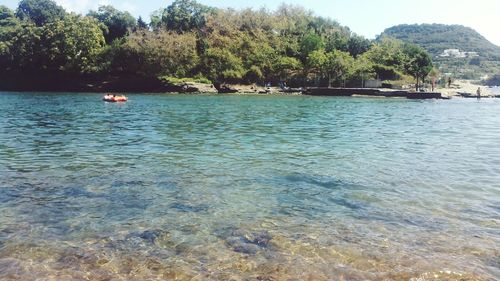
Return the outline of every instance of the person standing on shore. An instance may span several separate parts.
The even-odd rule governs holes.
[[[481,89],[479,86],[476,92],[477,94],[477,98],[478,100],[481,99]]]
[[[452,80],[450,76],[448,79],[448,88],[452,88],[451,87]]]

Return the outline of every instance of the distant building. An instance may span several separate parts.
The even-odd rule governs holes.
[[[468,58],[477,57],[480,55],[476,52],[465,52],[461,51],[458,49],[445,49],[442,54],[438,56],[445,58],[445,57],[456,58]]]

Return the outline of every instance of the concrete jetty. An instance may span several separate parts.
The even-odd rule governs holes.
[[[395,97],[413,99],[449,99],[438,92],[413,92],[402,90],[379,89],[377,88],[339,88],[317,87],[312,88],[307,88],[301,93],[305,95],[320,96],[335,96],[339,97],[352,96],[362,96],[385,97]]]

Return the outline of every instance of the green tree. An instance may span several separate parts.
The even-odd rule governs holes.
[[[247,83],[262,82],[262,81],[264,78],[264,76],[261,69],[258,66],[252,65],[245,74],[244,77]]]
[[[331,52],[329,51],[338,50],[347,51],[349,50],[349,46],[350,32],[346,30],[339,28],[340,29],[331,30],[333,31],[328,34],[327,35],[325,41],[326,41],[325,46],[326,51]]]
[[[42,36],[43,53],[41,55],[45,59],[44,67],[49,69],[80,73],[93,72],[98,68],[95,64],[98,55],[105,43],[103,35],[97,20],[93,18],[71,15],[62,20],[59,20],[48,24],[43,27]]]
[[[289,57],[283,56],[284,57],[279,57],[275,63],[274,64],[274,70],[276,71],[279,76],[279,80],[284,81],[285,81],[289,80],[292,76],[296,74],[302,69],[302,65],[300,61],[297,59],[293,57]]]
[[[137,74],[148,77],[161,77],[165,76],[181,78],[190,76],[194,74],[194,70],[200,60],[196,51],[196,37],[192,34],[179,34],[165,31],[151,32],[146,30],[142,30],[131,35],[123,45],[119,49],[115,57],[113,68],[122,72],[133,74]]]
[[[366,80],[374,77],[375,72],[374,74],[373,63],[367,58],[366,53],[364,54],[359,56],[353,61],[352,70],[351,82],[362,87],[364,87],[365,83]]]
[[[4,70],[12,67],[13,54],[11,48],[13,43],[13,39],[20,31],[20,24],[19,20],[15,17],[14,12],[7,7],[0,5],[0,67]]]
[[[166,9],[159,9],[154,11],[153,11],[150,18],[150,22],[149,26],[154,30],[159,30],[161,27],[163,23],[162,20],[164,16],[165,10]]]
[[[411,75],[416,79],[416,91],[420,90],[419,89],[419,81],[420,79],[424,80],[432,69],[433,65],[432,60],[429,54],[422,48],[416,45],[410,44],[405,44],[404,49],[404,53],[407,57],[407,60],[405,64],[406,68],[406,72]]]
[[[333,52],[326,53],[324,49],[314,51],[309,55],[308,59],[308,63],[310,66],[319,77],[326,80],[328,86],[331,86],[334,81],[344,86],[346,78],[349,78],[354,63],[354,59],[349,55],[349,53],[337,50],[331,51]]]
[[[329,68],[328,62],[329,58],[327,54],[324,49],[319,49],[321,50],[316,50],[311,52],[308,57],[307,62],[308,67],[308,71],[313,73],[315,75],[316,79],[316,80],[324,78],[328,76]]]
[[[241,59],[236,56],[227,49],[209,48],[202,58],[202,71],[210,80],[220,82],[237,82],[242,78],[245,71],[244,70]]]
[[[407,56],[404,52],[404,44],[402,41],[388,37],[382,37],[373,45],[371,49],[364,54],[368,60],[372,63],[374,70],[379,78],[383,80],[388,80],[397,79],[404,75],[406,71],[406,66]]]
[[[139,19],[138,17],[136,27],[139,29],[148,29],[148,24],[143,20],[141,16],[139,16]]]
[[[179,32],[184,32],[189,31],[195,29],[199,29],[203,27],[206,20],[205,15],[214,10],[207,6],[203,5],[199,3],[194,0],[176,0],[169,6],[168,6],[162,16],[162,21],[167,28],[174,31]]]
[[[345,83],[351,74],[354,61],[354,58],[347,52],[336,50],[327,54],[328,84],[330,87],[334,81],[345,87]]]
[[[32,21],[35,25],[39,26],[43,26],[44,24],[52,22],[63,19],[66,14],[65,10],[61,6],[57,5],[54,1],[48,0],[21,0],[18,7],[16,14],[19,19],[23,20],[27,20]]]
[[[357,57],[362,54],[366,52],[370,49],[372,45],[371,41],[361,36],[360,36],[353,34],[349,39],[347,43],[348,45],[348,51],[353,57]]]
[[[31,71],[42,68],[43,66],[42,58],[44,57],[43,47],[41,45],[43,28],[35,26],[33,22],[24,22],[11,39],[10,37],[10,54],[12,63],[8,68],[25,71]]]
[[[108,5],[103,6],[99,6],[98,11],[90,11],[87,16],[93,17],[99,20],[104,26],[103,30],[106,41],[108,44],[117,39],[122,38],[127,35],[128,35],[130,31],[136,28],[137,23],[134,17],[128,12],[123,12],[118,10],[112,6]]]
[[[300,47],[301,54],[305,61],[311,52],[319,50],[324,47],[324,43],[321,37],[318,35],[314,33],[309,33],[301,40]]]
[[[6,25],[6,22],[15,17],[14,12],[10,9],[7,7],[3,5],[0,5],[0,25],[2,26]]]

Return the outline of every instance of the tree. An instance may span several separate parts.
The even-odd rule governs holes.
[[[130,31],[136,28],[137,23],[134,17],[129,13],[120,11],[109,5],[100,6],[97,11],[90,11],[87,16],[93,17],[97,19],[103,24],[105,28],[103,30],[106,41],[108,44],[117,39],[122,38],[127,35],[128,35]]]
[[[82,73],[93,72],[96,68],[96,60],[105,43],[99,24],[95,19],[73,15],[69,15],[64,18],[44,25],[41,28],[30,22],[24,22],[17,29],[14,36],[9,37],[10,69],[29,73],[36,72],[62,72],[78,74]]]
[[[153,11],[150,18],[150,27],[154,30],[159,30],[161,27],[163,23],[162,22],[163,16],[164,18],[165,9],[160,9]]]
[[[404,52],[404,44],[402,41],[388,37],[382,37],[373,45],[371,49],[363,55],[372,63],[373,69],[376,73],[379,79],[388,80],[399,79],[406,71],[407,56]]]
[[[148,29],[148,24],[145,22],[144,21],[140,15],[138,19],[137,18],[137,23],[136,25],[138,29]]]
[[[14,12],[5,6],[0,5],[0,67],[5,70],[13,66],[12,62],[14,54],[12,51],[13,38],[20,32],[20,24],[19,20],[15,17]]]
[[[39,69],[43,64],[41,60],[44,56],[43,49],[41,45],[43,28],[35,26],[33,22],[23,22],[13,37],[9,39],[10,43],[9,50],[11,58],[11,63],[8,68],[25,71],[32,71],[35,69]]]
[[[209,48],[202,58],[202,71],[206,76],[209,80],[220,82],[236,82],[240,80],[243,76],[244,70],[241,59],[236,56],[227,49]]]
[[[301,69],[302,69],[302,65],[300,61],[297,59],[292,57],[288,57],[284,56],[285,57],[279,57],[275,63],[274,64],[274,69],[277,73],[278,74],[281,81],[286,81],[291,78],[290,77],[296,73]]]
[[[251,83],[258,82],[262,82],[262,80],[264,77],[264,76],[261,70],[258,66],[252,65],[249,69],[245,74],[244,77],[246,81],[246,82]]]
[[[5,25],[4,21],[10,19],[14,18],[15,16],[13,11],[7,7],[3,5],[0,5],[0,25]]]
[[[341,85],[345,87],[345,83],[346,79],[348,79],[351,74],[352,68],[354,62],[354,58],[350,56],[348,52],[335,50],[332,52],[328,53],[327,57],[328,77],[328,83],[330,87],[332,84],[332,79],[336,79]]]
[[[321,50],[316,50],[311,52],[308,56],[307,60],[307,64],[310,72],[312,72],[316,74],[316,78],[324,78],[329,75],[328,74],[328,56],[324,49],[319,49]]]
[[[355,58],[362,54],[366,52],[370,49],[372,45],[371,41],[361,36],[355,35],[354,33],[349,39],[347,43],[348,45],[348,52]]]
[[[321,37],[318,35],[314,33],[309,33],[301,40],[300,49],[302,57],[306,60],[309,54],[315,51],[322,49],[324,47],[324,43]]]
[[[309,30],[308,25],[310,24],[312,16],[311,12],[307,10],[300,6],[296,6],[287,4],[281,4],[275,12],[274,14],[276,18],[276,24],[275,29],[281,37],[302,36],[306,34]]]
[[[151,32],[146,30],[142,30],[131,35],[119,49],[117,53],[113,67],[127,73],[133,74],[137,74],[148,77],[161,77],[165,76],[181,78],[190,76],[194,74],[194,69],[198,64],[199,58],[196,52],[196,37],[192,34],[179,34],[165,31]]]
[[[99,53],[105,44],[105,41],[98,21],[94,18],[71,15],[62,20],[59,20],[48,24],[43,27],[42,36],[43,53],[41,54],[46,62],[44,64],[47,69],[58,70],[77,73],[94,72],[96,68],[95,62]]]
[[[326,41],[325,48],[327,52],[328,52],[335,50],[349,51],[349,46],[350,32],[347,31],[340,28],[338,29],[332,30],[326,37]]]
[[[23,20],[27,20],[32,21],[35,25],[39,26],[43,26],[44,24],[52,22],[63,19],[66,14],[65,10],[61,6],[57,5],[54,1],[48,0],[22,0],[19,4],[16,14],[19,19]]]
[[[168,6],[163,14],[162,21],[168,29],[173,31],[180,32],[184,32],[189,31],[195,29],[199,29],[203,27],[206,20],[205,15],[214,10],[193,0],[176,0],[169,6]]]
[[[407,57],[407,60],[405,64],[406,68],[406,72],[411,75],[416,79],[416,91],[420,90],[419,89],[419,81],[420,79],[424,80],[432,69],[433,67],[432,60],[429,54],[422,48],[416,45],[412,44],[405,44],[404,49],[404,53]]]
[[[352,75],[351,80],[354,82],[360,83],[359,85],[364,88],[365,82],[366,80],[374,76],[374,71],[372,62],[367,58],[366,53],[365,54],[358,56],[353,62],[352,71]]]
[[[353,66],[354,60],[349,54],[349,53],[337,50],[331,51],[333,52],[326,53],[324,49],[314,51],[310,54],[308,58],[308,62],[309,66],[313,68],[315,72],[319,74],[321,78],[326,79],[328,86],[331,86],[333,81],[335,80],[341,84],[345,84],[344,82],[348,77]]]

